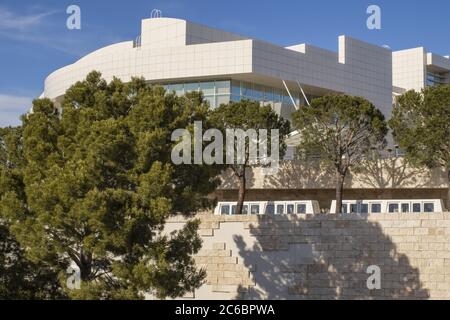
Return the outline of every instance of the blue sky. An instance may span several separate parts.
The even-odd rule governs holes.
[[[0,0],[0,126],[17,125],[19,116],[29,108],[32,99],[38,97],[43,90],[43,82],[46,76],[56,69],[75,61],[85,54],[105,45],[121,41],[134,39],[140,32],[140,19],[149,17],[152,9],[157,8],[163,11],[163,16],[181,18],[275,43],[284,46],[306,42],[314,45],[333,50],[337,50],[337,36],[344,34],[379,45],[388,45],[394,50],[423,46],[429,50],[442,55],[450,55],[450,21],[448,17],[450,2],[446,0],[413,1],[407,0],[352,0],[338,1],[334,0],[258,1],[229,0],[225,1],[197,0],[184,1],[178,0],[131,0],[127,1],[93,0],[68,1],[62,0]],[[66,8],[73,4],[80,6],[82,15],[82,30],[71,30],[66,29]],[[366,28],[367,7],[373,4],[380,6],[382,11],[382,30],[370,30]]]

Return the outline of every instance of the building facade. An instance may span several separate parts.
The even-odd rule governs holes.
[[[100,71],[107,82],[116,77],[127,83],[133,77],[143,77],[151,84],[160,85],[180,95],[190,91],[202,91],[212,108],[231,101],[238,101],[244,98],[271,105],[284,118],[291,119],[291,113],[315,97],[330,93],[342,93],[363,97],[369,100],[389,118],[392,110],[393,97],[411,89],[420,90],[430,85],[450,83],[450,58],[427,52],[424,47],[394,52],[386,48],[370,44],[345,36],[340,36],[336,52],[304,44],[282,47],[263,41],[211,28],[184,20],[169,18],[142,19],[141,34],[136,39],[107,46],[91,53],[74,63],[58,70],[47,76],[43,96],[59,102],[67,89],[78,81],[82,80],[93,70]],[[357,179],[348,182],[344,196],[349,200],[364,198],[444,198],[446,178],[442,172],[430,173],[428,178],[416,180],[416,174],[393,158],[395,166],[374,168],[373,179],[377,183],[356,183]],[[319,200],[325,209],[334,197],[332,177],[319,180],[326,172],[317,172],[309,177],[310,168],[300,170],[301,164],[286,162],[277,177],[267,178],[254,173],[248,197],[255,200],[302,199]],[[220,199],[235,200],[237,185],[225,176],[223,185],[217,194]],[[290,143],[295,145],[296,137],[290,137]],[[288,153],[288,159],[293,153],[292,147]]]
[[[45,82],[44,96],[56,100],[64,95],[65,91],[76,82],[84,79],[88,73],[94,70],[100,71],[107,82],[115,76],[127,83],[133,77],[144,77],[149,83],[164,85],[169,89],[181,94],[188,91],[201,90],[212,107],[235,100],[246,98],[271,104],[282,116],[289,119],[293,110],[314,97],[333,92],[361,96],[367,98],[388,116],[392,105],[392,55],[389,50],[344,36],[339,37],[338,51],[334,52],[303,44],[296,45],[286,48],[182,20],[169,18],[143,19],[141,35],[135,40],[111,45],[91,53],[74,63],[58,70],[49,75]]]
[[[394,92],[401,93],[405,90],[414,90],[419,91],[428,86],[431,86],[450,83],[450,60],[449,56],[440,56],[430,52],[422,47],[399,51],[393,52],[393,80]]]

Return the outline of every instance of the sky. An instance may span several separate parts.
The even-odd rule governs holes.
[[[204,0],[131,0],[125,1],[113,0],[0,0],[0,127],[20,124],[19,116],[29,109],[34,99],[40,96],[46,76],[57,69],[74,62],[86,54],[108,44],[135,39],[140,33],[140,20],[149,17],[153,8],[160,9],[164,17],[180,18],[284,46],[305,43],[336,51],[338,46],[337,39],[338,35],[346,35],[378,45],[387,45],[393,50],[397,50],[423,46],[432,52],[443,55],[450,55],[450,0],[411,1],[407,0],[347,0],[343,1],[329,0],[297,0],[293,1],[235,0],[220,1]],[[70,15],[65,12],[70,5],[78,5],[81,10],[81,30],[68,30],[65,23]],[[368,30],[366,23],[369,16],[366,11],[370,5],[378,5],[381,9],[381,30]]]

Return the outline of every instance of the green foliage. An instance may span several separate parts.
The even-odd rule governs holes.
[[[82,282],[81,290],[66,290],[72,299],[129,299],[142,298],[144,292],[151,292],[160,298],[180,296],[200,285],[205,275],[204,270],[196,270],[192,256],[201,248],[201,241],[197,234],[198,222],[192,222],[179,231],[166,236],[160,234],[167,218],[176,214],[190,215],[211,204],[205,197],[217,187],[219,168],[203,166],[173,165],[171,159],[172,142],[171,135],[174,129],[190,127],[194,121],[208,122],[208,108],[200,94],[193,93],[183,97],[165,93],[162,88],[148,86],[143,79],[134,79],[127,85],[116,79],[107,84],[98,72],[91,72],[84,81],[77,83],[67,90],[60,109],[47,99],[34,100],[32,113],[23,117],[23,126],[6,138],[13,142],[0,153],[1,169],[0,217],[8,223],[11,232],[26,250],[27,256],[33,263],[45,263],[58,271],[62,286],[66,281],[65,267],[72,261],[80,267]]]
[[[54,299],[64,299],[66,296],[60,286],[57,276],[57,270],[43,263],[35,263],[27,259],[26,255],[23,249],[10,232],[7,226],[0,224],[0,300],[31,300]]]
[[[284,156],[286,149],[285,137],[290,133],[290,123],[277,115],[273,110],[271,106],[263,106],[258,102],[247,100],[243,100],[239,102],[232,102],[222,105],[211,113],[211,120],[215,128],[221,129],[224,137],[226,136],[226,130],[230,129],[234,130],[239,129],[246,131],[253,128],[257,133],[261,129],[266,129],[268,134],[268,144],[270,144],[272,138],[270,135],[272,129],[279,129],[279,142],[280,160]],[[239,180],[239,196],[237,210],[238,215],[242,213],[242,207],[244,200],[246,188],[246,171],[251,165],[249,157],[250,153],[249,146],[249,139],[246,139],[245,148],[245,160],[243,164],[233,164],[228,166]],[[259,165],[264,165],[262,161],[257,161]],[[237,160],[237,151],[235,154],[235,160]],[[234,144],[235,150],[236,151],[236,144]],[[270,154],[270,146],[268,150]],[[227,150],[223,153],[226,154]]]
[[[301,138],[301,143],[299,147],[299,152],[302,157],[316,156],[335,169],[337,178],[336,187],[337,208],[341,208],[343,182],[350,168],[357,167],[372,149],[383,145],[388,130],[384,115],[371,103],[364,98],[345,95],[328,95],[314,100],[310,106],[303,106],[293,114],[293,124],[299,131]]]
[[[431,168],[438,167],[450,168],[450,85],[426,88],[422,93],[413,91],[409,91],[399,97],[393,111],[393,116],[389,123],[390,126],[393,130],[393,134],[400,147],[406,151],[406,155],[411,162],[421,165],[425,165]]]
[[[450,208],[450,85],[445,85],[426,88],[420,93],[413,91],[409,91],[398,98],[389,124],[393,131],[393,135],[400,147],[406,151],[406,156],[409,162],[417,166],[426,166],[429,168],[444,168],[448,174],[448,181],[449,187],[448,191],[447,208]]]
[[[344,95],[328,95],[312,101],[311,106],[303,106],[293,114],[293,124],[300,132],[302,140],[300,150],[305,154],[311,154],[319,156],[333,165],[341,174],[358,163],[371,149],[383,143],[388,130],[384,116],[373,104],[363,98]]]

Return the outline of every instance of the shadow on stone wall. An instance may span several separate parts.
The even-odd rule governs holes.
[[[440,184],[439,173],[434,170],[429,170],[425,168],[414,168],[401,158],[379,158],[364,162],[360,169],[355,172],[355,181],[370,188],[390,188],[394,189],[399,188],[423,188]]]
[[[324,188],[334,188],[335,175],[332,169],[326,167],[318,162],[306,161],[284,161],[281,165],[278,175],[268,176],[264,177],[263,188],[271,188],[275,187],[282,188],[309,189]],[[351,175],[348,175],[345,182],[347,187],[351,185]]]
[[[261,299],[412,299],[428,299],[429,291],[423,287],[418,269],[411,266],[408,257],[398,251],[395,244],[384,233],[379,223],[369,221],[363,217],[351,217],[316,215],[305,219],[293,217],[259,218],[257,223],[250,225],[250,232],[255,238],[254,243],[246,243],[242,235],[235,235],[234,240],[245,265],[251,272],[257,286],[239,289],[240,294],[235,298],[252,300]],[[370,275],[366,273],[368,266],[377,265],[381,268],[381,290],[369,290],[366,283]]]
[[[221,185],[221,189],[238,189],[239,184],[239,180],[238,179],[235,175],[232,170],[227,170],[222,173],[221,178],[222,182]],[[246,182],[247,188],[249,188],[255,184],[255,175],[254,171],[250,168],[246,170]]]

